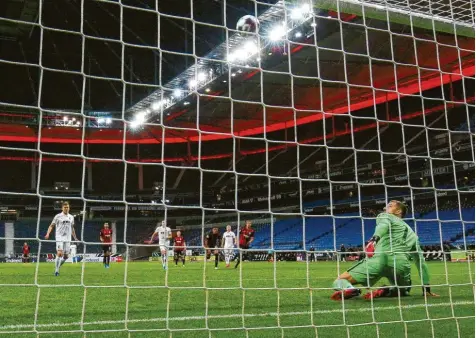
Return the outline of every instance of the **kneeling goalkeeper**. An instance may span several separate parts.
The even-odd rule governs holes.
[[[375,291],[364,298],[367,298],[400,295],[405,295],[409,293],[411,285],[411,268],[408,251],[418,245],[418,238],[414,231],[402,220],[407,210],[407,206],[400,201],[392,200],[387,205],[384,212],[378,215],[376,221],[377,225],[373,236],[367,245],[366,249],[369,257],[352,266],[349,270],[340,275],[337,280],[333,282],[333,287],[336,291],[330,298],[334,300],[347,299],[360,295],[360,289],[354,287],[355,284],[360,284],[366,287],[371,287],[383,277],[387,277],[393,284],[394,288],[383,288]],[[418,261],[419,272],[422,267],[421,261]],[[429,282],[429,278],[423,278],[424,282]],[[428,286],[427,293],[433,296],[430,291]],[[380,294],[375,292],[380,290]]]

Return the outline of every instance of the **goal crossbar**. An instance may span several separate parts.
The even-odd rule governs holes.
[[[317,8],[329,10],[333,10],[337,12],[356,15],[374,19],[426,29],[433,30],[440,32],[454,34],[461,36],[471,37],[475,37],[474,27],[474,10],[472,5],[472,1],[469,1],[470,10],[472,19],[470,23],[458,20],[452,19],[453,13],[447,18],[440,15],[430,15],[416,10],[408,11],[412,8],[407,8],[393,4],[389,4],[387,1],[369,0],[362,1],[360,0],[317,0],[314,5]]]

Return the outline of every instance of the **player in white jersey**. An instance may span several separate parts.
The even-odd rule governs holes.
[[[235,233],[231,230],[231,225],[227,225],[226,230],[222,237],[222,247],[224,248],[224,252],[226,267],[228,268],[230,265],[230,261],[233,257],[234,253],[234,249],[236,242],[236,237]]]
[[[161,253],[162,259],[162,264],[165,271],[167,268],[167,251],[170,244],[170,242],[169,242],[172,237],[172,233],[171,228],[167,227],[167,223],[164,219],[157,227],[152,235],[151,240],[150,238],[149,244],[152,244],[153,240],[157,235],[159,239],[159,245]]]
[[[77,263],[77,258],[76,260],[77,252],[77,246],[75,244],[71,244],[73,245],[70,245],[70,252],[72,260],[72,263]]]
[[[55,234],[56,244],[57,253],[55,261],[55,276],[58,276],[60,268],[64,263],[68,256],[70,252],[70,247],[71,237],[78,241],[75,231],[74,226],[74,215],[69,214],[70,206],[68,202],[64,202],[62,205],[62,212],[56,215],[48,228],[47,234],[44,236],[47,241],[52,231],[56,226]]]

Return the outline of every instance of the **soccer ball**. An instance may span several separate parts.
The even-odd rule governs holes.
[[[259,20],[255,17],[251,15],[245,15],[239,19],[236,26],[236,30],[242,32],[257,33],[259,30]]]

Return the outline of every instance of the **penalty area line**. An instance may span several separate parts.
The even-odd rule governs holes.
[[[323,310],[295,312],[287,312],[281,313],[275,312],[251,314],[237,314],[219,315],[197,316],[178,317],[160,318],[128,319],[127,323],[155,322],[180,321],[214,319],[261,317],[293,316],[300,315],[321,314],[342,313],[342,309],[333,309],[331,310]],[[97,325],[120,324],[126,323],[126,320],[108,320],[104,321],[84,322],[57,323],[37,324],[36,329],[41,328],[64,327],[78,325]],[[448,303],[418,304],[414,304],[401,306],[402,309],[406,309],[432,307],[444,307],[452,305],[474,305],[474,301],[458,301],[460,302]],[[0,326],[0,332],[3,330],[20,329],[35,328],[34,324],[18,324],[14,325],[8,325]],[[382,306],[380,307],[373,307],[374,311],[394,311],[397,306]],[[350,309],[345,309],[346,312],[368,312],[372,311],[372,308],[355,308]],[[367,304],[371,304],[369,301]]]

